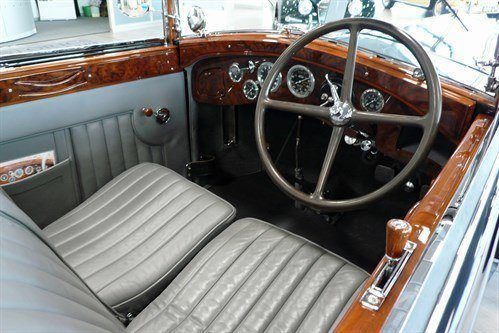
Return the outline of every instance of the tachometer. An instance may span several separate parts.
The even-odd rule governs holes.
[[[365,111],[372,112],[380,112],[384,106],[385,102],[383,96],[378,90],[374,89],[367,89],[361,94],[360,99],[360,103],[362,107]]]
[[[246,80],[243,85],[243,89],[242,89],[245,96],[248,100],[254,100],[257,98],[259,91],[259,87],[257,83],[255,81],[251,80]]]
[[[274,63],[270,62],[263,62],[259,67],[257,73],[257,77],[260,84],[263,85],[263,84],[269,73]],[[279,73],[271,88],[271,92],[276,92],[281,84],[282,82],[282,75],[283,74]]]
[[[302,65],[295,65],[289,69],[286,79],[287,79],[287,85],[292,94],[297,97],[302,98],[308,97],[313,91],[315,86],[315,79],[313,73],[306,67]]]

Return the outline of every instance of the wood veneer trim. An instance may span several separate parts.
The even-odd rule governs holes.
[[[474,121],[456,150],[432,185],[426,196],[408,212],[405,219],[411,224],[413,231],[409,239],[418,245],[382,306],[378,311],[373,311],[363,308],[360,304],[360,298],[373,281],[373,277],[380,272],[387,259],[382,259],[371,276],[367,281],[357,297],[346,312],[334,332],[376,332],[380,331],[391,310],[410,277],[414,272],[433,233],[440,222],[459,186],[474,159],[492,121],[491,116],[479,115]]]

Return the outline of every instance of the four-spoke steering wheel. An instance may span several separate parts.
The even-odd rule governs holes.
[[[426,158],[436,135],[441,114],[442,94],[439,78],[429,57],[419,43],[403,31],[388,23],[376,20],[363,18],[350,18],[326,24],[305,34],[290,45],[277,59],[262,86],[262,90],[257,102],[255,117],[255,125],[257,148],[266,170],[275,184],[288,195],[294,199],[314,209],[327,212],[352,210],[360,208],[382,198],[390,192],[401,185],[418,167]],[[352,102],[352,94],[355,72],[356,57],[359,33],[364,29],[368,29],[382,32],[393,37],[411,51],[419,63],[424,74],[428,93],[428,112],[423,116],[419,116],[377,113],[366,112],[355,109]],[[342,140],[345,127],[353,123],[391,124],[418,127],[423,130],[423,135],[418,148],[411,159],[395,177],[383,186],[374,191],[359,197],[341,200],[331,200],[324,198],[324,192],[339,145]],[[342,84],[341,95],[334,105],[329,107],[275,100],[268,98],[272,84],[278,75],[297,52],[316,39],[331,32],[348,29],[350,33],[348,49]],[[265,113],[267,109],[281,110],[327,120],[334,125],[325,157],[314,193],[306,193],[299,190],[289,183],[277,169],[268,152],[265,136]]]

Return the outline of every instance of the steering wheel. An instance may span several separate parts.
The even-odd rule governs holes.
[[[280,189],[292,198],[314,209],[326,212],[345,211],[361,208],[382,198],[401,185],[418,167],[426,158],[437,133],[441,113],[442,93],[438,75],[429,57],[417,41],[400,29],[384,21],[362,18],[349,18],[325,24],[303,35],[289,46],[277,59],[264,82],[257,102],[255,114],[255,127],[257,147],[264,166],[271,179]],[[409,49],[418,61],[424,74],[429,97],[428,112],[423,116],[375,113],[361,111],[354,108],[352,101],[352,94],[355,72],[356,57],[359,33],[366,28],[388,34]],[[346,127],[353,123],[392,124],[419,127],[424,131],[420,144],[411,159],[393,179],[376,190],[362,196],[343,200],[331,200],[324,198],[323,194],[332,166]],[[328,120],[333,126],[332,132],[325,157],[314,192],[310,194],[297,189],[278,171],[267,150],[265,135],[265,113],[267,109],[279,110]],[[326,34],[347,28],[350,32],[349,43],[340,96],[332,89],[333,99],[336,99],[334,105],[329,107],[275,100],[269,98],[271,86],[278,75],[297,52],[316,39]]]

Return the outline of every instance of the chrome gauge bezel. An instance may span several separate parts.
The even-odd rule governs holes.
[[[229,66],[228,73],[229,77],[232,81],[237,83],[242,81],[243,77],[243,72],[239,66],[239,64],[237,63],[233,63]],[[234,77],[231,70],[233,68],[237,68],[237,70],[240,76],[239,79],[235,78]]]
[[[246,80],[243,84],[242,90],[244,95],[247,99],[251,101],[256,100],[257,96],[258,98],[259,90],[260,90],[258,84],[254,80],[248,79],[250,80]],[[248,86],[251,85],[255,91],[255,96],[253,97],[249,96],[248,93]]]
[[[257,79],[261,86],[263,86],[263,84],[267,76],[263,77],[264,76],[263,72],[264,68],[265,67],[269,66],[267,73],[269,72],[273,65],[273,63],[268,61],[261,63],[258,68],[257,73]],[[282,83],[282,75],[283,74],[279,73],[271,88],[270,92],[276,92],[279,88]]]
[[[374,112],[379,113],[383,108],[385,104],[385,100],[381,92],[376,89],[372,88],[363,91],[360,97],[360,103],[363,110],[369,112]],[[373,93],[374,93],[379,101],[381,101],[380,106],[379,106],[373,111],[367,108],[365,99],[367,95]]]
[[[301,65],[294,65],[289,69],[286,77],[286,81],[288,88],[293,95],[299,98],[305,98],[309,96],[313,91],[315,87],[315,78],[313,74],[310,69],[305,66]],[[310,78],[309,83],[309,85],[306,92],[305,93],[301,93],[295,90],[292,86],[292,78],[293,74],[298,70],[304,70]]]

